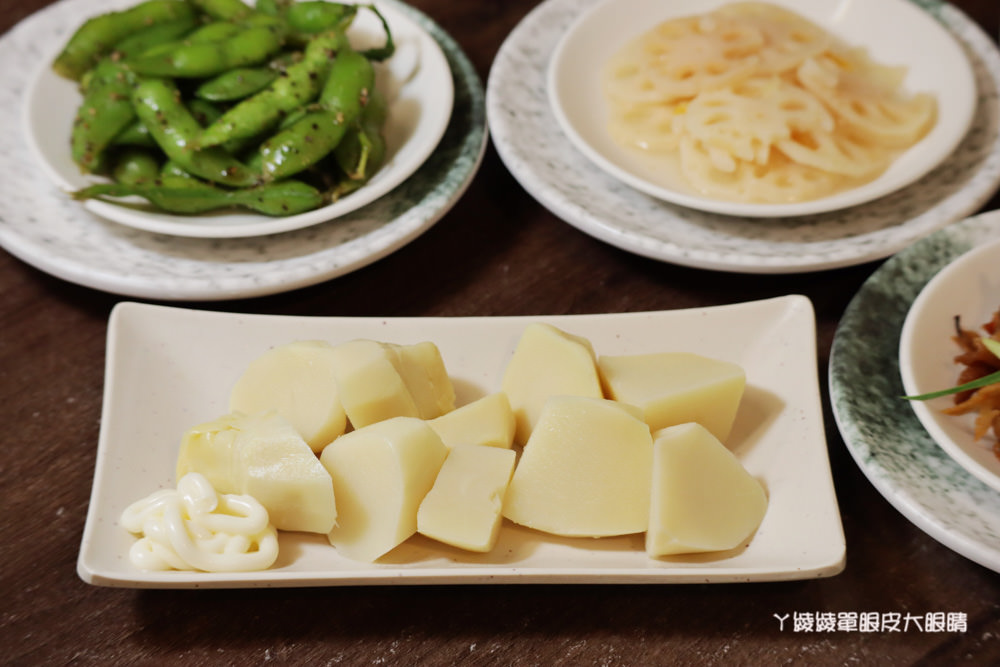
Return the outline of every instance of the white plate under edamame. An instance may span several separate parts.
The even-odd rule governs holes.
[[[158,211],[134,198],[129,204],[93,199],[79,203],[93,213],[123,225],[147,231],[184,237],[217,238],[260,236],[299,229],[343,216],[381,197],[412,175],[428,158],[442,138],[453,110],[454,88],[449,64],[437,41],[412,18],[389,3],[377,5],[389,25],[397,51],[383,63],[375,63],[377,87],[384,92],[391,106],[384,130],[387,147],[386,162],[363,187],[337,201],[300,214],[283,217],[271,217],[251,212],[231,211],[200,215],[176,215]],[[46,174],[68,194],[102,179],[81,173],[70,157],[70,136],[73,120],[81,100],[76,83],[56,75],[50,64],[63,44],[56,44],[56,50],[38,67],[25,99],[24,120],[29,147]],[[360,11],[347,34],[356,48],[377,44],[385,37],[379,18],[371,11]],[[93,10],[97,13],[135,4],[130,0],[123,0]]]

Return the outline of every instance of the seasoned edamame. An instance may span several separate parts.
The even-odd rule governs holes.
[[[315,164],[332,152],[342,140],[347,129],[358,123],[363,109],[368,101],[374,86],[374,71],[370,62],[357,52],[347,48],[342,48],[333,62],[317,102],[318,110],[305,116],[261,145],[261,169],[266,180],[276,180],[293,175]]]
[[[83,22],[51,65],[60,75],[78,81],[83,98],[72,131],[70,154],[82,171],[103,174],[113,181],[85,187],[73,194],[76,199],[142,197],[156,208],[176,214],[194,214],[240,207],[267,215],[290,215],[315,208],[362,185],[381,164],[386,148],[381,132],[386,118],[384,100],[376,94],[373,61],[389,57],[395,48],[387,22],[373,5],[358,5],[322,0],[258,0],[251,5],[238,0],[145,0],[129,9],[104,13]],[[360,52],[352,48],[345,32],[360,9],[372,10],[385,28],[385,46]]]
[[[191,5],[184,0],[147,0],[129,9],[103,14],[87,20],[71,37],[53,63],[53,69],[62,76],[77,81],[103,57],[109,53],[122,39],[154,24],[192,17],[195,13]]]
[[[159,78],[143,79],[135,88],[132,97],[137,115],[144,123],[157,144],[171,160],[176,162],[189,172],[207,180],[228,186],[247,187],[256,184],[259,180],[256,175],[234,157],[218,147],[196,150],[192,148],[201,128],[196,118],[181,101],[179,91],[175,84],[168,80]]]
[[[270,216],[292,215],[314,209],[322,203],[323,195],[315,187],[299,181],[288,180],[237,190],[227,190],[203,183],[176,182],[171,184],[157,183],[103,183],[87,187],[73,194],[77,199],[138,196],[146,199],[162,210],[172,213],[183,214],[207,213],[230,208],[244,208]]]
[[[107,59],[100,62],[89,77],[83,101],[77,111],[71,134],[71,156],[84,172],[91,172],[100,162],[101,154],[114,138],[137,117],[130,98],[133,81],[132,73],[119,62]]]
[[[286,114],[309,103],[319,94],[343,39],[339,33],[326,33],[313,39],[307,47],[302,61],[288,67],[284,75],[272,82],[268,87],[251,97],[239,102],[202,133],[198,143],[203,147],[218,145],[230,140],[255,136],[271,128]]]

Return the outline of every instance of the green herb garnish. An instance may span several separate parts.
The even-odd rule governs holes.
[[[976,389],[996,383],[1000,383],[1000,370],[967,383],[951,388],[923,394],[912,396],[904,396],[905,399],[923,401],[954,394],[969,390]],[[980,338],[982,342],[987,349],[1000,359],[1000,341],[987,338]]]

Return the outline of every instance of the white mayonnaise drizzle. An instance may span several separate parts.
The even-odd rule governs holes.
[[[126,508],[121,517],[121,525],[141,538],[131,546],[129,556],[134,565],[143,570],[200,570],[208,572],[240,572],[266,569],[275,562],[278,552],[277,532],[270,523],[267,511],[257,500],[247,495],[219,494],[205,477],[198,473],[189,473],[178,481],[176,490],[160,490]]]

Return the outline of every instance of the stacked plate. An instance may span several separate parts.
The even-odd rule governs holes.
[[[989,437],[974,440],[971,415],[950,418],[939,411],[950,404],[947,397],[925,403],[908,401],[902,397],[944,389],[957,384],[958,368],[953,360],[959,349],[951,339],[956,315],[969,330],[977,330],[1000,306],[1000,212],[988,212],[950,226],[897,253],[874,272],[850,304],[835,335],[830,364],[830,392],[837,423],[850,452],[873,484],[899,511],[937,540],[984,566],[1000,572],[1000,467]]]
[[[792,273],[846,266],[884,258],[924,236],[978,210],[995,191],[1000,179],[1000,135],[997,93],[1000,88],[1000,54],[990,36],[960,11],[947,3],[935,3],[929,12],[906,0],[887,0],[832,5],[821,0],[777,2],[793,8],[856,45],[866,46],[877,61],[910,63],[909,82],[943,96],[938,127],[891,171],[865,189],[809,204],[772,206],[723,204],[650,182],[608,139],[596,74],[612,51],[662,18],[711,10],[722,2],[645,2],[641,0],[546,0],[531,12],[512,32],[497,55],[488,80],[487,106],[491,135],[504,162],[526,190],[557,216],[583,231],[616,246],[641,255],[688,266],[749,273]],[[909,25],[905,32],[879,30],[887,21]]]
[[[29,17],[0,39],[0,53],[5,63],[0,106],[6,132],[0,138],[0,219],[0,245],[14,255],[44,271],[73,282],[123,295],[158,299],[207,300],[256,296],[290,290],[339,276],[373,262],[420,236],[454,205],[476,172],[487,143],[483,88],[471,64],[456,42],[428,17],[404,3],[392,0],[376,3],[393,33],[398,51],[378,73],[378,82],[393,95],[386,129],[389,161],[367,185],[332,205],[300,215],[281,218],[236,214],[182,217],[159,214],[146,209],[94,201],[81,205],[68,194],[87,182],[68,158],[68,136],[79,97],[74,85],[55,76],[49,67],[55,54],[84,17],[135,4],[126,0],[109,4],[95,0],[62,0]],[[362,41],[380,28],[372,14],[362,11],[349,35]]]

